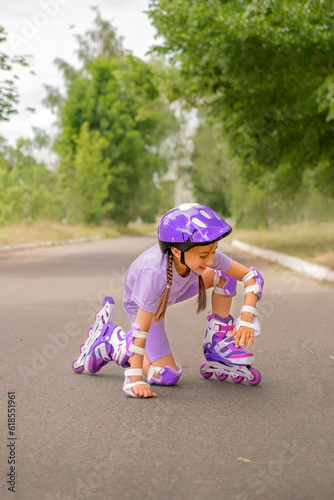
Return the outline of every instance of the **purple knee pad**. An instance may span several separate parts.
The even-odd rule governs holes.
[[[222,271],[218,270],[219,271],[215,271],[216,273],[214,280],[214,292],[224,296],[230,297],[234,297],[236,295],[237,285],[238,280],[229,275]],[[220,279],[220,278],[224,278],[225,282],[222,288],[221,288],[217,286]]]
[[[175,385],[181,377],[183,370],[181,365],[177,365],[177,370],[176,370],[169,366],[166,366],[162,368],[156,367],[158,366],[151,365],[148,376],[148,382],[153,384],[160,385],[164,385],[168,386]],[[154,372],[160,373],[160,378],[159,378],[153,376]],[[152,376],[150,373],[151,370]]]

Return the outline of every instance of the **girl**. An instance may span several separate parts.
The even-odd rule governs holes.
[[[248,269],[217,250],[218,241],[230,234],[232,228],[211,208],[198,204],[184,204],[167,212],[158,226],[158,244],[147,250],[132,263],[126,274],[123,306],[133,325],[126,334],[117,325],[110,323],[111,313],[103,321],[97,321],[94,330],[94,343],[90,342],[90,346],[83,365],[90,373],[95,373],[111,360],[125,368],[125,382],[122,390],[131,397],[157,397],[146,381],[159,385],[175,385],[182,374],[182,367],[176,364],[169,345],[165,330],[165,313],[168,306],[189,299],[198,293],[198,313],[206,308],[206,289],[213,287],[211,312],[207,318],[207,326],[203,352],[208,361],[207,366],[220,367],[219,373],[222,378],[234,372],[221,371],[222,363],[231,371],[231,367],[245,367],[253,364],[253,354],[245,350],[249,342],[253,345],[254,335],[259,334],[256,305],[262,294],[263,280],[256,268]],[[233,326],[233,317],[229,314],[232,298],[236,293],[237,279],[245,283],[245,296],[240,318]],[[104,304],[110,308],[111,298],[106,298]],[[203,368],[202,376],[210,376]]]

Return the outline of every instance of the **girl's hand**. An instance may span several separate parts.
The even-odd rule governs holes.
[[[248,344],[249,341],[251,346],[252,344],[253,346],[254,338],[254,329],[243,326],[242,325],[239,329],[237,333],[236,328],[236,326],[235,326],[230,337],[236,336],[234,337],[236,338],[235,343],[236,347],[239,347],[239,345],[244,348],[246,348]]]
[[[144,384],[137,385],[133,387],[132,388],[133,393],[138,397],[147,398],[153,397],[157,397],[157,394],[153,392],[147,384],[143,383]],[[136,382],[134,381],[142,380],[141,379],[135,376],[131,377],[130,378],[131,382]]]

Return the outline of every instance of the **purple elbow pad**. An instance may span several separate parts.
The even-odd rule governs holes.
[[[263,288],[264,284],[264,280],[262,276],[258,270],[254,267],[249,268],[254,272],[254,277],[259,288],[259,291],[255,293],[257,296],[259,301],[261,299],[262,295]]]
[[[246,284],[244,283],[253,277],[256,281],[256,285],[250,285],[245,288],[245,293],[252,292],[258,297],[258,300],[260,300],[262,296],[262,293],[264,284],[264,280],[262,276],[258,270],[254,267],[251,267],[249,273],[242,278],[243,283]]]

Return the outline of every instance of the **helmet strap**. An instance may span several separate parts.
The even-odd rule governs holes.
[[[180,262],[182,262],[180,263],[184,265],[190,270],[189,266],[186,264],[185,259],[185,252],[181,251]]]

